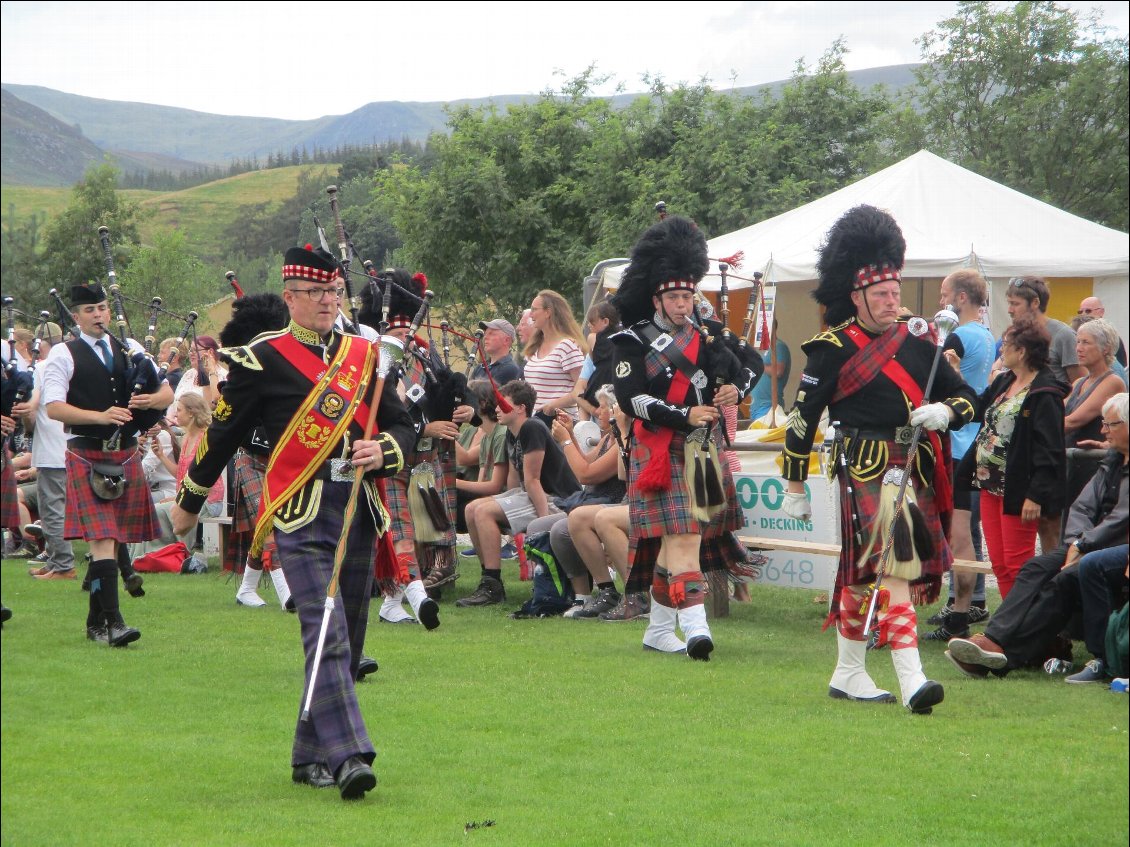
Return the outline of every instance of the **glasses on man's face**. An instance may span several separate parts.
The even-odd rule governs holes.
[[[1077,313],[1079,315],[1090,315],[1094,313],[1098,309],[1088,308],[1084,309],[1080,308]]]
[[[1101,424],[1101,428],[1107,430],[1112,430],[1116,428],[1125,424],[1125,421],[1120,420],[1118,421],[1109,421],[1103,420]]]
[[[296,294],[304,294],[313,302],[319,303],[324,302],[328,299],[341,299],[345,292],[345,287],[338,287],[334,288],[289,288],[287,290]]]

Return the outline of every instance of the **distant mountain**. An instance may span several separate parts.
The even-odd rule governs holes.
[[[301,121],[266,118],[215,115],[175,107],[107,100],[70,94],[38,86],[4,84],[4,182],[27,184],[71,184],[83,174],[73,161],[78,149],[66,153],[67,164],[49,162],[48,151],[58,150],[60,159],[78,137],[87,139],[86,154],[101,158],[93,149],[112,150],[126,170],[137,170],[133,163],[158,155],[163,162],[180,163],[180,167],[155,163],[154,169],[185,170],[199,163],[225,165],[236,159],[266,158],[268,154],[315,147],[332,148],[343,144],[360,145],[405,140],[423,142],[431,133],[446,131],[446,107],[493,105],[500,107],[538,99],[534,96],[510,95],[450,102],[372,102],[348,114]],[[15,149],[9,165],[8,137],[9,109],[15,126],[28,111],[16,108],[19,103],[56,120],[53,126],[73,141],[52,140],[42,151]],[[880,83],[895,92],[914,82],[913,65],[899,65],[851,72],[848,76],[862,89]],[[786,83],[782,81],[735,89],[736,94],[755,95],[767,89],[774,93]],[[630,102],[641,94],[621,94],[611,99],[618,104]],[[42,117],[37,125],[47,133]],[[37,153],[27,161],[24,153]]]
[[[3,182],[7,184],[32,184],[46,186],[70,186],[80,179],[87,168],[102,161],[104,153],[79,131],[41,109],[3,89],[0,110],[0,161],[2,168]]]

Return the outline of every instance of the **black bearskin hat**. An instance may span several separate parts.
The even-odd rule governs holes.
[[[380,272],[377,279],[365,285],[360,294],[361,304],[358,315],[359,322],[379,330],[383,305],[383,294],[385,286],[391,284],[390,308],[388,317],[390,328],[409,327],[418,310],[426,287],[426,277],[422,274],[410,275],[406,269],[396,268]]]
[[[274,293],[259,293],[245,296],[233,301],[231,318],[220,331],[219,336],[220,345],[225,348],[245,346],[261,333],[283,329],[289,323],[289,312],[281,296]]]
[[[678,216],[668,216],[645,231],[632,249],[631,260],[623,274],[619,288],[612,301],[620,313],[622,322],[626,327],[651,317],[656,312],[651,298],[663,290],[694,289],[708,270],[709,262],[705,236],[692,221]]]
[[[831,227],[821,248],[817,264],[819,284],[811,296],[826,308],[825,321],[833,327],[855,316],[855,308],[850,298],[851,293],[881,282],[901,280],[900,272],[904,264],[906,245],[901,229],[889,213],[868,205],[860,205],[849,210]]]

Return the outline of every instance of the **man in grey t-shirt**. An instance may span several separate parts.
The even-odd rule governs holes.
[[[1076,380],[1086,375],[1086,369],[1079,364],[1075,348],[1075,335],[1069,326],[1060,321],[1048,318],[1046,313],[1051,291],[1043,278],[1029,276],[1009,279],[1007,292],[1008,313],[1013,322],[1024,318],[1033,319],[1046,328],[1051,338],[1049,366],[1058,379],[1069,386]],[[1038,530],[1042,549],[1050,550],[1060,546],[1060,515],[1041,515]]]
[[[1051,338],[1049,366],[1057,378],[1068,385],[1086,375],[1086,369],[1079,364],[1075,348],[1075,334],[1068,325],[1058,320],[1048,318],[1046,314],[1051,292],[1045,280],[1038,277],[1016,277],[1009,281],[1007,292],[1008,314],[1013,322],[1025,317],[1034,319],[1047,330]]]

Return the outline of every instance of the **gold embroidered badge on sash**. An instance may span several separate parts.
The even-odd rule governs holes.
[[[212,416],[214,420],[222,422],[227,420],[231,416],[233,409],[231,405],[221,396],[217,403]]]
[[[315,416],[311,414],[306,416],[296,432],[298,439],[303,446],[311,450],[319,450],[325,443],[332,431],[331,426],[319,426],[316,422]]]
[[[320,410],[327,418],[334,419],[338,418],[341,414],[345,406],[345,400],[340,395],[330,392],[323,397],[320,404]]]
[[[337,385],[343,390],[351,393],[357,385],[358,378],[356,372],[356,367],[350,365],[348,374],[345,370],[340,371],[336,378]]]

